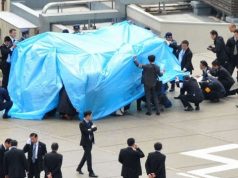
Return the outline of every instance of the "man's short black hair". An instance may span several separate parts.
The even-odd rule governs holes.
[[[200,61],[200,62],[203,66],[208,67],[208,63],[204,60]]]
[[[133,138],[128,138],[127,141],[127,145],[129,146],[133,146],[135,143],[135,139]]]
[[[162,144],[159,142],[158,142],[154,144],[154,148],[157,152],[158,151],[162,150]]]
[[[8,36],[7,35],[4,39],[4,42],[11,42],[12,41],[10,37]]]
[[[214,60],[212,63],[213,66],[220,66],[220,64],[218,60]]]
[[[15,140],[11,140],[11,146],[17,146],[18,144],[19,143]]]
[[[37,137],[39,136],[35,133],[31,133],[30,136],[31,137]]]
[[[212,30],[210,33],[211,35],[215,35],[218,36],[218,32],[216,30]]]
[[[84,117],[91,116],[92,115],[92,111],[85,111],[84,113]]]
[[[5,141],[5,143],[10,144],[12,140],[13,139],[7,138]]]
[[[52,151],[57,151],[59,147],[58,143],[52,143],[51,147]]]
[[[234,33],[238,33],[238,29],[237,28],[234,32]]]
[[[189,41],[188,40],[184,40],[183,39],[182,44],[187,44],[185,45],[189,46]]]
[[[149,55],[148,58],[149,62],[155,62],[155,56],[153,55]]]
[[[17,30],[13,28],[9,30],[9,33],[13,33],[11,32],[15,31]]]

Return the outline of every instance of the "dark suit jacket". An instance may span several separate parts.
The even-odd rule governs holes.
[[[141,82],[147,87],[155,87],[158,80],[158,77],[161,77],[163,75],[160,70],[160,67],[158,65],[154,64],[150,64],[140,65],[138,61],[137,60],[133,62],[135,63],[137,67],[141,67],[143,70],[142,74],[142,78]]]
[[[0,177],[4,177],[5,176],[3,168],[4,156],[4,152],[5,154],[6,150],[3,144],[1,145],[0,146]]]
[[[186,68],[188,72],[192,73],[192,69],[193,71],[194,69],[192,62],[193,53],[192,52],[189,47],[185,52],[183,58],[181,62],[181,69],[182,71],[185,67]],[[178,59],[179,57],[179,53],[180,53],[182,49],[181,48],[178,50],[177,57]]]
[[[231,87],[235,82],[233,78],[229,72],[223,67],[222,66],[217,70],[213,70],[212,75],[216,77],[218,77],[218,79],[223,85],[226,90],[226,91],[230,89]]]
[[[36,162],[38,169],[39,172],[43,170],[43,161],[44,157],[47,152],[46,145],[44,143],[40,142],[39,141],[38,150],[37,160]],[[26,144],[23,149],[24,152],[27,153],[28,153],[28,162],[30,168],[32,163],[32,158],[33,144]]]
[[[222,66],[226,64],[229,60],[229,58],[226,50],[226,46],[223,38],[219,36],[214,40],[214,44],[215,46],[212,50],[215,54],[216,52],[217,59],[220,63]]]
[[[202,78],[203,82],[205,80],[207,80],[208,76],[208,72],[209,70],[211,74],[212,70],[212,68],[208,66],[205,71],[204,69],[202,72]]]
[[[0,47],[2,57],[2,61],[5,62],[6,62],[7,59],[9,54],[11,55],[12,54],[12,50],[11,52],[10,47],[8,47],[4,44],[3,43]]]
[[[162,154],[161,153],[156,151],[156,152],[149,153],[149,154],[146,161],[145,166],[147,174],[147,175],[153,173],[155,173],[156,177],[157,178],[166,178],[166,174],[165,165],[166,156]]]
[[[10,178],[22,178],[26,177],[26,172],[28,169],[27,161],[25,155],[23,151],[16,148],[13,148],[11,149],[5,153],[4,158],[4,169],[5,175],[8,175],[9,177]]]
[[[47,178],[47,176],[50,172],[51,173],[53,178],[62,178],[61,166],[62,166],[63,157],[62,155],[57,153],[58,152],[52,152],[47,154],[46,153],[44,160],[44,165],[45,177]]]
[[[190,80],[184,80],[183,83],[183,87],[181,89],[181,94],[185,94],[186,91],[187,95],[193,97],[193,100],[197,102],[202,102],[204,99],[203,93],[197,82],[197,80],[193,78],[188,79]]]
[[[96,128],[91,129],[93,128],[91,128],[93,124],[93,123],[91,120],[88,124],[84,119],[81,123],[80,121],[79,127],[81,132],[81,140],[80,145],[83,146],[91,146],[95,141],[94,136],[94,132],[98,129]],[[92,130],[89,130],[90,129]]]
[[[234,38],[235,37],[232,37],[228,39],[226,44],[227,50],[229,57],[233,60],[238,60],[238,54],[236,55],[234,55],[235,46],[236,46],[238,50],[238,39],[236,42]]]
[[[145,156],[143,152],[138,148],[137,151],[135,151],[130,147],[123,149],[120,152],[119,157],[119,161],[122,165],[122,167],[121,176],[130,178],[131,176],[132,178],[137,176],[142,175],[142,171],[141,167],[140,158],[143,158]]]

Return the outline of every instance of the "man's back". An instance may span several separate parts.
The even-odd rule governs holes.
[[[61,166],[62,166],[63,157],[62,155],[57,153],[58,152],[52,152],[47,154],[46,154],[44,158],[44,168],[46,175],[49,173],[51,173],[53,178],[62,178]]]
[[[156,151],[156,152],[149,153],[148,157],[145,164],[147,174],[149,174],[154,173],[156,176],[156,178],[166,178],[166,174],[165,165],[166,156],[162,154],[161,153]]]
[[[142,83],[147,86],[152,87],[156,85],[157,78],[160,76],[162,76],[162,74],[161,74],[159,66],[158,66],[155,64],[147,64],[142,66],[143,70],[142,75]]]
[[[23,151],[16,148],[13,148],[11,149],[5,153],[4,160],[4,169],[5,175],[8,175],[9,177],[10,178],[23,178],[26,176],[26,172],[28,169],[27,161],[25,155]]]
[[[144,157],[144,153],[138,148],[137,150],[134,150],[130,147],[127,148],[123,149],[120,152],[119,157],[119,161],[122,165],[122,171],[121,175],[124,177],[133,177],[138,176],[142,174],[141,164],[139,159]]]

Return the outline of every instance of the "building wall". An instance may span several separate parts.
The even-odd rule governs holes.
[[[207,52],[207,47],[213,43],[213,42],[210,38],[210,31],[213,30],[217,30],[220,35],[224,37],[225,41],[230,37],[232,36],[228,29],[228,24],[226,23],[206,23],[180,22],[176,22],[160,21],[159,19],[152,15],[145,12],[134,5],[131,5],[127,7],[127,12],[128,18],[136,22],[137,23],[142,25],[151,27],[151,29],[161,37],[163,38],[166,32],[172,32],[174,37],[178,42],[179,44],[182,40],[186,40],[185,39],[190,41],[190,45],[193,52],[200,53]]]

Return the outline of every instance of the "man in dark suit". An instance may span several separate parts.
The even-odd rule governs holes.
[[[141,166],[140,159],[144,157],[145,156],[143,152],[141,150],[135,143],[135,139],[133,138],[129,138],[127,141],[128,147],[124,149],[121,149],[120,153],[119,154],[119,161],[122,165],[122,167],[121,176],[124,178],[138,178],[141,174],[142,176],[142,171]]]
[[[181,46],[177,53],[177,58],[181,67],[181,70],[185,72],[189,72],[191,75],[194,68],[192,62],[193,53],[192,52],[189,47],[189,42],[187,40],[183,40],[185,41],[182,41]],[[173,92],[175,89],[175,81],[172,81],[171,83],[171,87],[170,92]]]
[[[208,64],[205,60],[201,60],[203,61],[200,61],[200,68],[202,71],[202,81],[207,80],[207,78],[212,71],[212,68],[208,66]]]
[[[24,152],[21,150],[17,149],[17,142],[16,140],[12,140],[11,142],[11,146],[9,151],[7,151],[4,155],[4,172],[6,177],[9,178],[25,178],[26,176],[26,172],[28,171],[28,167],[26,158]]]
[[[227,43],[226,44],[227,49],[229,56],[231,60],[231,73],[232,71],[231,75],[233,74],[235,67],[238,69],[238,30],[237,28],[234,32],[234,36],[228,39]],[[238,80],[238,70],[237,72],[237,82]]]
[[[160,143],[155,143],[154,146],[155,152],[149,153],[148,157],[147,158],[145,165],[146,171],[149,178],[166,178],[166,173],[165,164],[166,156],[160,152],[162,149],[162,144]]]
[[[2,71],[3,76],[2,83],[2,88],[3,86],[6,90],[7,89],[9,76],[10,70],[10,62],[9,64],[10,57],[12,53],[12,41],[10,37],[8,36],[7,35],[4,39],[4,43],[2,44],[0,48],[1,52],[1,58],[0,67]]]
[[[11,100],[7,90],[4,88],[0,87],[0,111],[5,110],[3,115],[2,118],[5,119],[10,118],[9,114],[8,113],[11,108],[13,104],[13,102]]]
[[[5,140],[4,144],[0,145],[0,178],[5,178],[4,170],[3,169],[4,157],[4,153],[9,150],[9,149],[11,145],[11,139],[9,138]]]
[[[45,156],[47,152],[46,145],[38,140],[38,136],[36,133],[32,133],[31,132],[30,137],[27,141],[26,145],[24,146],[23,151],[26,153],[28,153],[28,159],[29,169],[28,178],[40,178],[40,174],[43,169],[43,162],[44,156]]]
[[[231,72],[231,67],[229,57],[226,50],[226,47],[223,37],[219,36],[217,32],[218,31],[212,30],[210,33],[211,37],[214,42],[214,46],[216,47],[211,46],[210,45],[207,49],[215,53],[216,53],[217,59],[219,62],[221,66],[222,66],[231,73],[232,71]]]
[[[192,111],[194,110],[190,103],[194,103],[197,111],[200,110],[200,106],[199,105],[204,99],[204,97],[202,91],[197,82],[197,80],[189,76],[185,76],[183,82],[180,82],[177,78],[176,84],[181,88],[181,92],[179,97],[177,98],[180,99],[185,109],[183,110],[188,111]]]
[[[238,93],[238,89],[232,90],[230,90],[233,85],[235,82],[233,78],[229,72],[223,67],[220,65],[219,61],[216,60],[212,62],[212,69],[213,69],[211,74],[215,77],[217,77],[218,81],[220,81],[224,87],[226,91],[226,95],[224,96],[235,95]]]
[[[95,143],[94,138],[94,133],[97,129],[97,127],[93,124],[92,119],[92,112],[90,111],[86,111],[84,114],[84,118],[83,120],[79,125],[81,133],[81,140],[80,144],[83,148],[84,150],[84,154],[76,170],[77,172],[78,170],[79,174],[83,174],[82,169],[83,165],[84,167],[85,162],[87,162],[88,171],[89,173],[89,177],[98,177],[98,176],[94,174],[94,172],[92,168],[92,157],[91,152],[93,144]]]
[[[44,162],[44,164],[45,178],[62,178],[61,166],[62,166],[63,157],[62,155],[57,153],[58,149],[59,148],[58,143],[53,143],[51,146],[52,152],[45,155]]]
[[[141,68],[143,69],[142,76],[142,84],[144,84],[144,88],[146,99],[147,111],[146,115],[148,115],[150,116],[152,111],[151,106],[151,98],[153,98],[156,109],[156,114],[159,115],[160,115],[160,110],[158,100],[158,96],[156,92],[156,84],[159,79],[163,74],[161,71],[159,66],[154,63],[155,61],[155,57],[154,55],[150,55],[149,57],[148,55],[149,64],[145,64],[145,65],[139,63],[136,56],[135,58],[134,56],[134,62],[136,66]]]

